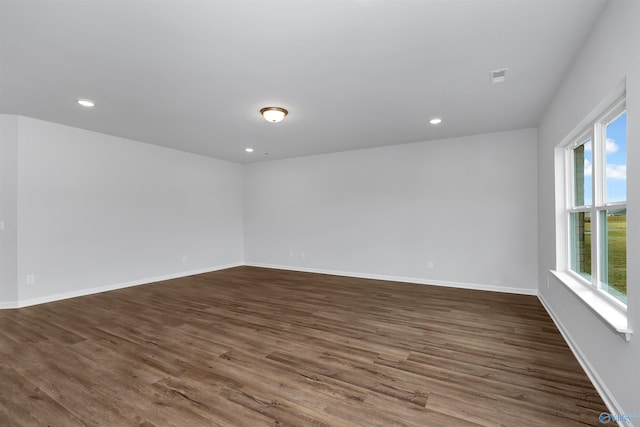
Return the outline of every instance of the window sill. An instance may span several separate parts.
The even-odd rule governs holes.
[[[550,270],[550,272],[566,286],[588,307],[610,326],[614,330],[623,337],[626,341],[630,341],[633,331],[628,328],[627,313],[611,301],[597,291],[581,283],[569,274],[561,271]]]

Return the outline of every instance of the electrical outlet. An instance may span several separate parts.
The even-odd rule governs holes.
[[[187,262],[188,258],[187,255],[183,255],[181,259],[181,261],[183,264]]]
[[[305,257],[305,253],[303,252],[301,252],[301,255],[300,255],[303,260]]]
[[[434,267],[434,261],[432,260],[428,260],[427,263],[427,268],[429,269],[433,269]]]
[[[34,274],[30,274],[26,276],[26,284],[34,284],[35,282],[35,276]]]
[[[289,256],[290,258],[294,258],[295,254],[294,255],[294,251],[289,251]]]

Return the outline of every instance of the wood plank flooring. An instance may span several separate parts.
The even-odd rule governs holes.
[[[598,415],[607,409],[536,297],[244,267],[231,269],[20,309],[0,311],[0,426],[261,426],[265,425],[340,426],[553,426],[598,425]]]

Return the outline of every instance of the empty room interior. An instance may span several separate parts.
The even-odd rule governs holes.
[[[640,425],[640,162],[640,0],[161,0],[0,0],[0,426],[245,426],[278,425],[349,426],[519,426]]]

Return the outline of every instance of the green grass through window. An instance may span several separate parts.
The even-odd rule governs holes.
[[[627,276],[626,253],[626,216],[607,216],[608,245],[608,285],[626,296],[627,292]],[[591,240],[587,238],[585,241],[585,249],[586,253],[591,253]],[[585,271],[591,271],[591,259],[587,257],[585,260]],[[585,222],[585,234],[591,235],[591,222]]]

